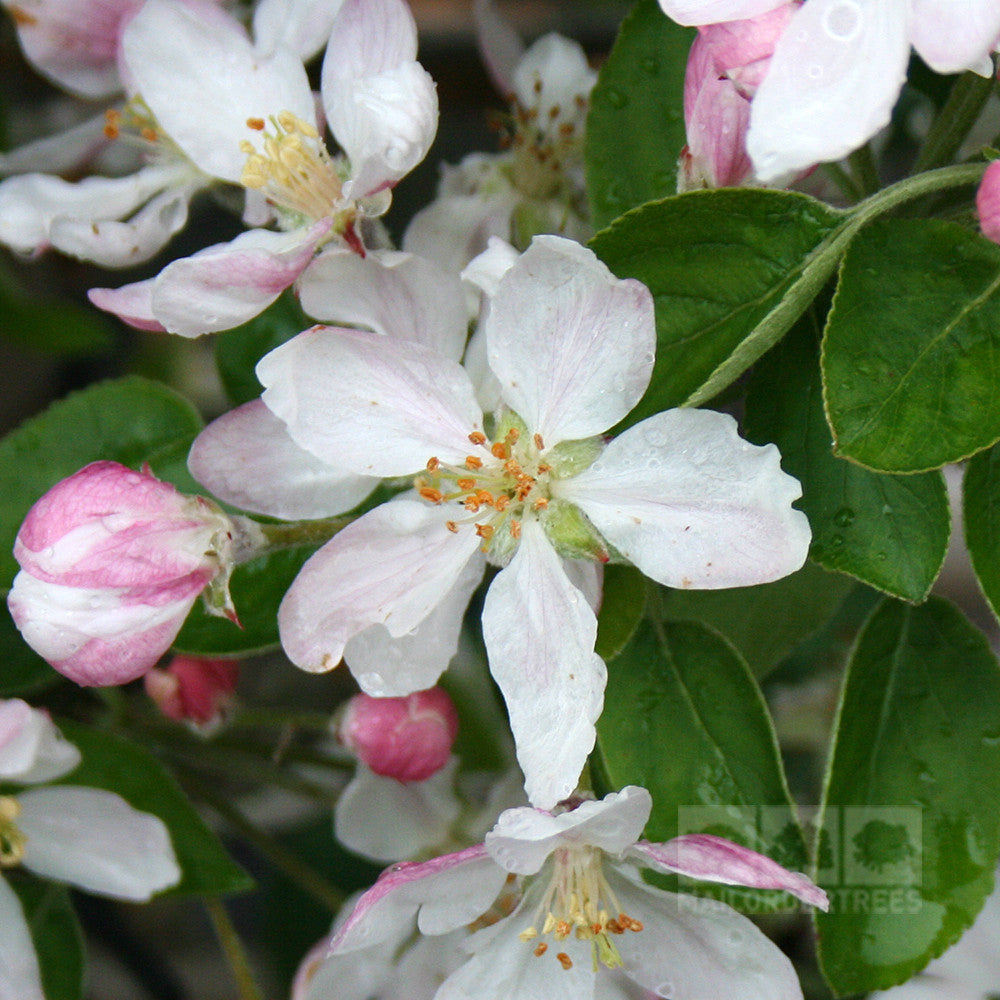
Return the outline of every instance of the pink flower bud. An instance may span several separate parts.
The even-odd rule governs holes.
[[[166,716],[176,721],[187,721],[205,726],[219,721],[230,703],[238,680],[239,662],[228,659],[209,659],[185,656],[175,656],[165,669],[153,668],[144,675],[145,691]]]
[[[979,218],[980,228],[984,236],[996,243],[1000,243],[1000,160],[995,160],[987,166],[980,183],[976,197],[976,206]]]
[[[214,505],[201,498],[187,496],[148,473],[138,473],[114,462],[102,461],[90,465],[57,484],[32,507],[18,533],[13,552],[21,567],[8,598],[11,613],[26,642],[58,671],[83,685],[113,685],[133,680],[151,668],[172,642],[197,597],[210,584],[224,592],[214,603],[219,613],[235,618],[224,587],[231,565],[233,522]]]
[[[679,191],[740,185],[753,179],[752,163],[746,150],[746,138],[750,117],[750,100],[766,73],[776,43],[799,5],[793,1],[755,18],[709,25],[701,28],[689,54],[684,87],[685,120],[688,143],[680,155]]]
[[[439,687],[401,697],[376,698],[365,694],[357,694],[349,702],[338,729],[338,736],[342,743],[351,750],[375,773],[404,782],[417,782],[427,780],[447,763],[458,729],[458,716],[449,696]]]

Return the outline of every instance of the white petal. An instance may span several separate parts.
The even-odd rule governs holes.
[[[436,133],[438,112],[434,83],[416,60],[416,26],[405,0],[345,0],[333,27],[322,70],[322,88],[325,111],[331,129],[351,162],[351,178],[344,188],[345,197],[358,199],[393,185],[425,157]]]
[[[305,62],[317,54],[326,44],[335,18],[343,0],[260,0],[254,11],[253,22],[253,32],[257,52],[267,54],[280,47],[291,48]]]
[[[355,777],[339,796],[335,809],[335,833],[339,841],[356,853],[383,862],[412,858],[449,841],[451,826],[458,817],[461,807],[453,786],[459,758],[453,758],[446,767],[425,781],[405,783],[376,774],[359,762]]]
[[[483,632],[492,674],[505,697],[528,798],[537,808],[550,809],[575,790],[581,770],[595,742],[595,724],[602,708],[606,674],[604,663],[594,651],[597,620],[584,595],[570,583],[559,559],[537,522],[527,518],[522,525],[522,539],[510,565],[499,573],[489,588],[483,611]]]
[[[392,636],[404,636],[422,623],[454,586],[478,547],[478,538],[471,532],[449,533],[441,509],[407,499],[381,505],[344,529],[306,562],[280,606],[279,623],[282,644],[292,661],[307,671],[331,670],[341,660],[347,640],[372,624],[383,624]]]
[[[240,234],[231,242],[208,247],[189,257],[173,261],[155,279],[152,297],[153,313],[168,332],[190,337],[234,328],[258,315],[295,281],[312,259],[318,242],[329,228],[329,221],[324,221],[310,228],[283,232],[252,230]]]
[[[782,5],[788,0],[659,0],[660,6],[667,15],[680,24],[690,26],[700,26],[725,21],[740,20],[757,16]]]
[[[283,422],[273,415],[261,400],[254,400],[231,411],[209,424],[194,441],[188,459],[188,465],[194,477],[217,497],[242,509],[288,520],[309,519],[331,516],[351,509],[373,490],[378,480],[339,471],[300,447],[291,439]]]
[[[908,0],[809,0],[795,15],[776,46],[768,73],[753,99],[747,145],[757,177],[766,183],[788,172],[806,169],[816,163],[837,160],[859,147],[887,123],[905,77],[909,52],[908,29]]]
[[[334,465],[363,475],[388,476],[412,475],[424,469],[429,458],[438,457],[443,464],[462,465],[477,449],[469,440],[469,434],[481,430],[481,413],[467,375],[459,364],[423,345],[408,341],[389,341],[380,334],[336,328],[313,327],[268,354],[257,366],[257,376],[266,388],[262,399],[285,424],[296,443]],[[478,449],[486,461],[493,459],[484,448]]]
[[[368,328],[388,336],[422,343],[457,361],[461,358],[467,336],[468,323],[463,289],[457,275],[446,271],[430,260],[413,254],[375,250],[363,258],[350,250],[330,249],[316,258],[302,276],[299,287],[300,302],[306,313],[317,320],[342,326]]]
[[[455,582],[421,623],[405,635],[394,637],[383,624],[373,624],[348,640],[344,652],[344,660],[363,691],[375,697],[400,697],[432,687],[456,653],[464,615],[474,591],[483,578],[484,559],[475,553],[462,570]]]
[[[0,999],[5,1000],[46,1000],[42,990],[40,969],[29,929],[19,899],[4,879],[0,876],[0,925],[4,932],[0,935]]]
[[[117,794],[98,789],[67,786],[33,789],[18,796],[22,810],[17,822],[27,840],[23,865],[39,875],[70,883],[88,891],[123,899],[142,901],[178,882],[181,875],[166,826],[154,815],[136,810]]]
[[[514,94],[514,73],[525,53],[525,46],[515,28],[501,13],[494,0],[474,0],[473,12],[478,42],[483,61],[498,92],[506,98]]]
[[[64,738],[46,712],[32,708],[21,699],[0,700],[0,779],[25,784],[44,782],[63,775],[74,769],[81,759],[79,750]]]
[[[94,306],[117,316],[124,322],[138,329],[154,332],[166,332],[165,328],[156,318],[153,312],[152,298],[155,279],[148,279],[143,281],[127,284],[116,289],[104,288],[93,288],[88,291],[88,297]]]
[[[717,997],[731,1000],[801,1000],[802,994],[794,969],[785,955],[748,919],[719,901],[669,893],[635,882],[606,866],[606,875],[626,914],[644,923],[643,931],[626,933],[615,938],[627,975],[644,987],[672,1000],[704,1000]]]
[[[609,444],[596,462],[577,476],[554,484],[553,492],[581,508],[602,535],[646,575],[668,586],[707,589],[746,586],[778,579],[798,569],[805,560],[811,536],[806,516],[790,506],[801,492],[798,482],[781,471],[775,446],[757,447],[739,437],[732,417],[709,410],[677,409],[660,413],[632,427]]]
[[[490,365],[500,381],[504,399],[550,447],[563,440],[585,438],[601,433],[624,417],[641,398],[652,372],[655,332],[652,297],[644,285],[632,279],[616,279],[591,251],[570,240],[550,236],[537,238],[501,281],[485,321]]]
[[[55,134],[46,136],[0,154],[0,176],[33,172],[42,172],[52,175],[66,174],[81,169],[96,157],[110,142],[103,130],[107,122],[106,114],[102,113]]]
[[[923,59],[938,73],[956,73],[967,69],[978,71],[1000,35],[1000,7],[995,0],[912,0],[911,42]],[[992,66],[987,57],[985,65]]]
[[[316,123],[315,108],[307,76],[297,53],[283,47],[266,56],[256,53],[244,28],[231,16],[206,18],[202,14],[172,0],[148,0],[138,15],[129,23],[123,38],[124,57],[139,92],[165,132],[205,173],[238,184],[247,157],[239,148],[242,139],[260,147],[262,133],[247,127],[250,117],[266,120],[286,109],[307,122]]]
[[[650,815],[652,800],[647,790],[637,786],[628,786],[619,793],[611,793],[599,801],[586,801],[573,810],[554,815],[541,809],[523,807],[506,810],[485,838],[485,846],[496,862],[508,871],[524,875],[533,874],[540,870],[546,859],[556,848],[589,845],[613,855],[620,855],[637,841]]]
[[[572,120],[578,112],[579,100],[588,98],[597,77],[596,71],[590,68],[585,52],[578,43],[555,33],[549,33],[536,40],[530,47],[516,69],[513,80],[515,94],[523,108],[537,108],[540,115],[563,121]],[[550,110],[554,108],[558,109],[555,115]]]
[[[504,239],[494,236],[489,238],[487,248],[470,261],[461,274],[463,280],[472,284],[489,299],[496,295],[501,280],[518,260],[520,255],[516,249]]]

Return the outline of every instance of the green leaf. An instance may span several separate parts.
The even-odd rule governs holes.
[[[269,308],[240,327],[219,334],[215,339],[215,351],[216,365],[225,390],[234,404],[241,404],[259,397],[263,390],[254,373],[255,366],[262,357],[313,324],[302,311],[294,295],[289,292],[279,297]]]
[[[629,565],[609,565],[604,568],[603,597],[598,622],[598,630],[595,651],[606,660],[612,659],[621,652],[638,626],[644,613],[646,594],[646,579],[640,571]]]
[[[165,895],[196,894],[227,894],[247,891],[254,886],[250,877],[230,859],[222,844],[197,813],[175,780],[147,750],[117,735],[60,719],[57,724],[65,736],[80,749],[83,760],[76,769],[60,780],[61,784],[100,788],[115,792],[135,808],[158,816],[168,828],[182,874],[180,884],[166,891]]]
[[[202,602],[197,602],[173,644],[174,651],[201,656],[243,656],[277,648],[279,644],[277,613],[281,601],[302,565],[316,551],[314,546],[280,551],[251,561],[236,568],[231,579],[230,593],[243,626],[242,630],[229,620],[208,614]]]
[[[715,590],[665,590],[663,600],[664,616],[671,621],[698,621],[725,636],[744,658],[756,678],[762,678],[803,641],[823,626],[836,611],[853,586],[848,577],[827,572],[813,564],[807,563],[799,571],[775,582],[750,587]]]
[[[841,244],[832,238],[843,216],[814,199],[792,192],[743,189],[723,189],[710,191],[694,191],[637,208],[594,237],[589,245],[618,277],[635,277],[648,286],[655,301],[657,337],[656,359],[650,387],[623,427],[671,406],[700,404],[718,394],[786,332],[826,281],[836,264]]]
[[[1000,616],[1000,443],[974,456],[967,465],[963,483],[963,497],[965,538],[974,571],[982,591],[995,615]]]
[[[11,617],[5,602],[0,615],[0,663],[0,697],[26,696],[43,690],[61,681],[62,677],[25,643]]]
[[[747,395],[745,423],[748,438],[756,443],[775,442],[781,451],[783,468],[801,482],[804,495],[797,505],[807,514],[813,534],[810,557],[828,569],[847,573],[880,590],[910,601],[924,600],[944,561],[950,532],[950,511],[943,477],[939,471],[901,477],[870,471],[832,454],[832,436],[824,416],[817,350],[817,324],[810,314],[756,366]]]
[[[676,193],[677,160],[686,141],[683,111],[683,89],[688,53],[696,32],[690,28],[683,28],[664,15],[656,0],[640,0],[623,23],[617,39],[592,91],[585,138],[585,170],[593,226],[600,229],[630,208]]]
[[[11,551],[20,525],[33,503],[57,482],[91,462],[107,458],[137,469],[156,451],[177,440],[195,434],[202,424],[196,411],[187,401],[161,384],[132,376],[117,380],[98,383],[53,404],[45,412],[27,421],[0,442],[0,581],[11,581],[18,568]]]
[[[820,960],[825,976],[838,994],[888,988],[908,978],[952,944],[973,921],[993,887],[995,866],[1000,849],[1000,671],[987,641],[953,606],[934,596],[926,604],[915,607],[885,599],[865,625],[848,668],[825,791],[822,823],[837,860],[820,882],[832,897],[830,914],[817,914]]]
[[[605,707],[597,725],[601,763],[613,789],[635,784],[648,788],[655,804],[645,834],[653,841],[669,840],[680,832],[712,832],[789,861],[793,867],[802,865],[801,833],[792,817],[788,792],[769,715],[760,692],[741,657],[720,635],[697,623],[656,623],[646,620],[640,626],[621,655],[609,663]]]
[[[877,221],[864,229],[852,243],[842,263],[839,285],[824,337],[822,366],[826,407],[838,454],[870,468],[892,472],[919,472],[955,462],[993,444],[1000,436],[1000,396],[995,389],[1000,376],[1000,248],[957,224],[933,220],[894,219]]]
[[[66,887],[39,879],[20,871],[9,877],[9,884],[19,898],[33,941],[40,969],[45,1000],[81,1000],[84,992],[85,953],[82,933]]]

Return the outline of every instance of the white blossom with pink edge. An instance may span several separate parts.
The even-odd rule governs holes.
[[[318,249],[335,238],[363,255],[361,221],[387,211],[393,186],[425,157],[438,127],[435,84],[416,60],[417,30],[406,0],[344,0],[334,19],[321,74],[324,116],[345,156],[332,157],[321,140],[321,128],[301,59],[292,49],[269,45],[267,57],[259,56],[247,37],[230,43],[227,59],[218,58],[218,45],[199,22],[167,0],[150,0],[126,33],[126,48],[147,54],[137,71],[137,83],[147,105],[176,143],[206,174],[241,184],[265,203],[279,231],[256,229],[167,265],[156,278],[115,289],[95,289],[89,294],[93,303],[141,329],[157,329],[190,337],[232,328],[256,316],[302,274]],[[265,65],[282,79],[275,89],[255,85]]]
[[[651,376],[655,339],[652,298],[640,282],[616,279],[587,248],[557,237],[540,237],[502,276],[484,320],[489,365],[499,382],[503,405],[497,415],[483,415],[472,380],[461,366],[422,343],[396,340],[388,352],[382,334],[314,327],[263,358],[256,372],[266,388],[261,402],[298,446],[339,472],[388,478],[415,475],[414,489],[352,521],[306,563],[282,602],[278,621],[283,645],[293,662],[313,672],[334,668],[343,657],[364,691],[377,697],[402,695],[433,685],[455,651],[465,607],[488,562],[501,568],[486,597],[482,624],[492,673],[504,694],[531,802],[547,808],[571,793],[595,737],[594,723],[602,707],[606,667],[594,651],[600,588],[598,566],[613,550],[657,581],[676,587],[727,588],[778,579],[802,565],[811,538],[806,517],[790,506],[800,493],[798,483],[780,471],[777,449],[753,447],[738,437],[732,417],[705,410],[671,410],[639,423],[606,446],[599,435],[622,419],[643,395]]]
[[[905,77],[911,44],[932,69],[942,74],[970,70],[986,77],[993,73],[989,55],[1000,35],[1000,6],[993,0],[809,0],[794,16],[778,42],[767,75],[753,99],[747,145],[758,178],[766,182],[817,163],[837,160],[861,146],[888,122]],[[661,8],[679,24],[698,25],[752,18],[781,6],[787,0],[659,0]]]
[[[57,785],[0,795],[0,869],[20,864],[42,877],[69,883],[87,891],[131,901],[143,901],[178,882],[181,875],[166,827],[157,816],[136,810],[117,794],[94,788]],[[72,771],[80,761],[79,751],[62,737],[47,715],[18,699],[0,700],[0,775],[5,784],[28,785],[54,780]],[[15,1000],[44,1000],[40,971],[31,936],[19,899],[4,879],[0,880],[0,996]]]
[[[671,1000],[760,1000],[801,1000],[801,991],[790,961],[746,918],[720,903],[670,893],[648,886],[638,873],[644,868],[716,882],[787,891],[811,905],[827,909],[826,895],[803,875],[789,872],[771,859],[717,837],[691,834],[660,845],[639,840],[653,804],[646,789],[630,786],[599,801],[575,800],[552,812],[524,807],[506,811],[480,845],[421,864],[394,865],[362,898],[334,937],[328,961],[371,949],[418,930],[423,936],[447,935],[477,920],[479,928],[464,945],[470,957],[433,993],[434,1000],[464,1000],[514,996],[539,1000],[640,996],[643,990]]]
[[[30,510],[16,537],[14,553],[21,567],[7,600],[12,616],[26,642],[60,672],[82,685],[115,685],[134,679],[149,670],[169,647],[198,596],[209,588],[208,610],[236,620],[228,592],[228,577],[238,552],[257,543],[259,529],[244,518],[229,518],[204,498],[182,495],[170,484],[110,461],[94,462],[51,488]]]

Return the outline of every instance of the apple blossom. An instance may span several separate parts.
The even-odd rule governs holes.
[[[420,342],[396,339],[388,352],[383,334],[316,326],[265,356],[256,370],[266,389],[258,406],[314,463],[326,462],[330,476],[416,477],[413,489],[350,523],[308,561],[286,595],[278,615],[282,644],[293,662],[310,671],[328,670],[343,658],[368,695],[397,697],[433,685],[455,651],[464,609],[488,562],[501,568],[486,596],[482,623],[492,673],[505,697],[530,800],[546,808],[570,794],[593,743],[605,685],[605,665],[594,651],[600,563],[612,554],[631,561],[653,579],[674,587],[733,587],[777,579],[802,565],[810,538],[806,516],[791,508],[799,484],[780,471],[777,449],[753,447],[738,437],[732,417],[705,410],[672,410],[646,419],[605,445],[600,436],[639,402],[651,375],[655,337],[651,296],[639,281],[615,279],[587,248],[559,237],[539,237],[503,276],[483,320],[490,368],[499,381],[503,407],[485,418],[469,375],[456,362]],[[281,503],[285,487],[275,484],[274,499]]]
[[[323,111],[344,156],[335,158],[327,151],[300,55],[272,40],[261,56],[247,37],[231,33],[220,39],[202,21],[167,0],[150,0],[126,31],[125,51],[137,54],[136,82],[146,104],[180,149],[207,175],[242,185],[248,191],[253,223],[276,222],[278,231],[256,228],[168,265],[157,277],[117,289],[92,289],[91,301],[135,326],[193,336],[235,327],[261,312],[301,275],[318,249],[335,238],[363,254],[362,221],[387,211],[393,186],[425,157],[437,128],[437,100],[433,82],[416,60],[417,29],[405,0],[344,0],[334,18],[322,70]],[[221,40],[227,57],[218,57]]]
[[[765,182],[820,162],[837,160],[858,148],[887,123],[905,78],[911,44],[932,69],[942,74],[970,70],[986,77],[993,73],[989,55],[1000,33],[1000,6],[992,0],[808,0],[791,20],[777,44],[768,72],[753,99],[747,146],[757,177]],[[787,0],[658,0],[664,12],[683,25],[704,25],[753,18],[782,6]]]
[[[976,195],[976,208],[979,219],[980,229],[984,236],[994,242],[1000,242],[1000,160],[994,160],[987,167],[980,182]]]
[[[181,876],[167,828],[157,816],[136,810],[117,794],[89,787],[49,785],[0,795],[0,869],[22,866],[40,876],[72,884],[84,890],[119,899],[143,901],[178,882]],[[17,699],[0,701],[0,777],[6,785],[31,785],[54,780],[72,771],[80,763],[80,752],[63,738],[46,714]],[[31,936],[20,902],[6,881],[0,877],[0,996],[28,1000],[44,1000],[40,971]]]
[[[12,615],[26,642],[57,670],[83,685],[113,685],[132,680],[151,668],[170,645],[199,594],[208,590],[208,610],[236,620],[228,592],[228,579],[235,559],[257,544],[259,529],[244,518],[230,518],[204,498],[187,496],[147,472],[137,473],[113,461],[94,462],[51,488],[30,510],[18,533],[14,553],[21,567],[7,600]]]
[[[417,930],[427,938],[452,933],[473,922],[476,929],[464,946],[470,957],[433,992],[435,1000],[520,996],[572,998],[625,994],[636,988],[673,1000],[702,1000],[706,997],[767,997],[771,1000],[801,1000],[801,991],[791,963],[749,920],[723,904],[662,891],[644,883],[638,871],[645,868],[728,884],[784,890],[813,905],[826,909],[826,895],[803,875],[789,872],[768,857],[711,835],[688,835],[660,845],[639,840],[652,806],[648,791],[632,785],[599,801],[573,801],[553,813],[527,807],[505,811],[482,844],[420,864],[393,865],[361,899],[334,936],[328,962],[384,946]]]
[[[557,233],[585,241],[592,232],[587,215],[582,162],[584,126],[595,75],[580,44],[553,33],[541,37],[527,49],[489,0],[477,0],[474,8],[483,58],[497,89],[511,105],[503,130],[508,149],[498,154],[471,154],[456,166],[445,166],[436,201],[416,214],[404,236],[404,249],[424,255],[457,272],[485,248],[492,235],[525,247],[536,233]]]
[[[175,656],[164,669],[152,668],[143,677],[146,692],[165,716],[176,721],[187,721],[199,727],[210,727],[221,721],[232,700],[239,675],[239,662],[229,659],[212,659],[190,656]]]

